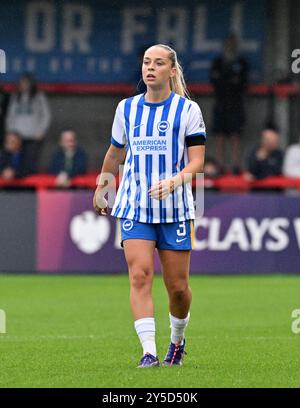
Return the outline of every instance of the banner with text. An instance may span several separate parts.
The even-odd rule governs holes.
[[[224,195],[209,193],[205,195],[205,207],[204,216],[195,221],[195,246],[191,259],[191,273],[219,273],[238,274],[249,273],[254,274],[279,273],[300,273],[299,261],[300,257],[300,198],[272,194]],[[82,192],[42,192],[38,194],[37,245],[37,269],[41,272],[75,272],[118,273],[127,271],[123,250],[120,245],[119,223],[112,217],[98,217],[92,209],[92,193]],[[156,256],[156,271],[159,271],[159,262]]]
[[[266,0],[204,0],[197,2],[190,0],[157,0],[140,4],[133,1],[121,0],[117,2],[92,0],[81,1],[47,1],[3,0],[0,4],[0,48],[6,55],[6,74],[1,76],[1,81],[8,82],[15,81],[23,71],[34,72],[39,81],[51,83],[55,82],[74,83],[78,82],[93,83],[136,82],[140,75],[139,56],[143,48],[156,43],[165,43],[174,46],[183,65],[187,80],[193,82],[207,82],[209,69],[212,59],[221,52],[223,41],[229,33],[234,32],[239,36],[241,52],[250,62],[250,81],[255,82],[262,81],[263,55],[263,47],[266,12]]]

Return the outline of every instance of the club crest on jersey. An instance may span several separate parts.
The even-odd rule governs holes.
[[[130,231],[132,229],[133,225],[133,221],[131,220],[126,220],[125,222],[124,220],[122,227],[124,231]]]
[[[157,124],[157,128],[159,132],[165,132],[169,129],[170,125],[171,124],[167,121],[161,121]]]

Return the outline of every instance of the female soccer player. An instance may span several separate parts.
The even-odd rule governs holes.
[[[169,299],[169,314],[171,326],[171,341],[163,365],[182,365],[185,349],[185,329],[189,321],[192,295],[189,285],[189,272],[190,254],[193,242],[193,230],[195,214],[191,184],[192,177],[203,171],[206,135],[204,122],[199,106],[188,98],[182,70],[177,60],[176,52],[168,46],[160,44],[149,47],[145,52],[142,67],[142,76],[147,88],[145,93],[122,100],[117,108],[112,128],[111,144],[105,156],[93,203],[96,211],[101,215],[107,215],[108,204],[104,196],[104,173],[118,174],[119,166],[125,160],[124,171],[111,214],[120,219],[121,241],[128,266],[130,283],[130,301],[136,331],[143,348],[143,355],[138,366],[140,368],[160,366],[156,350],[154,309],[152,297],[152,284],[154,272],[154,252],[157,247],[161,264],[163,277]]]

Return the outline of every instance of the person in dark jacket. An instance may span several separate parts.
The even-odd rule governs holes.
[[[249,178],[256,179],[263,179],[270,176],[273,176],[282,174],[282,170],[284,154],[283,153],[279,146],[279,136],[278,132],[274,129],[264,129],[262,132],[260,145],[255,147],[250,154],[248,160],[248,170],[250,174]]]
[[[4,141],[5,131],[5,125],[6,117],[9,101],[9,95],[0,87],[0,148],[1,150]]]
[[[247,88],[248,76],[248,62],[238,53],[238,41],[235,35],[231,34],[224,42],[224,47],[223,54],[215,59],[212,64],[210,71],[210,80],[213,86],[215,95],[215,102],[213,120],[213,131],[216,136],[216,154],[215,158],[224,170],[228,170],[225,165],[225,143],[228,144],[231,154],[231,170],[235,173],[239,173],[241,164],[240,161],[241,153],[240,140],[245,120],[244,103],[244,96]]]
[[[58,150],[53,155],[49,169],[50,174],[57,175],[56,184],[61,187],[68,187],[70,184],[70,179],[75,176],[85,174],[87,169],[87,160],[85,151],[80,147],[78,146],[76,132],[71,129],[67,129],[62,131],[60,141],[60,146]]]
[[[0,177],[6,180],[11,180],[25,176],[29,173],[29,169],[26,164],[26,160],[22,146],[22,138],[18,133],[14,132],[8,132],[5,136],[4,143],[4,147],[0,154]]]

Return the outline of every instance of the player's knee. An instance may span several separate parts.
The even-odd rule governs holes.
[[[173,285],[172,286],[169,291],[170,294],[174,300],[179,301],[183,300],[186,296],[188,289],[189,291],[188,284],[186,283],[181,283]]]
[[[139,290],[144,289],[149,287],[151,281],[150,276],[151,278],[151,274],[150,270],[145,269],[136,267],[135,267],[130,270],[131,275],[131,284],[134,289]]]

